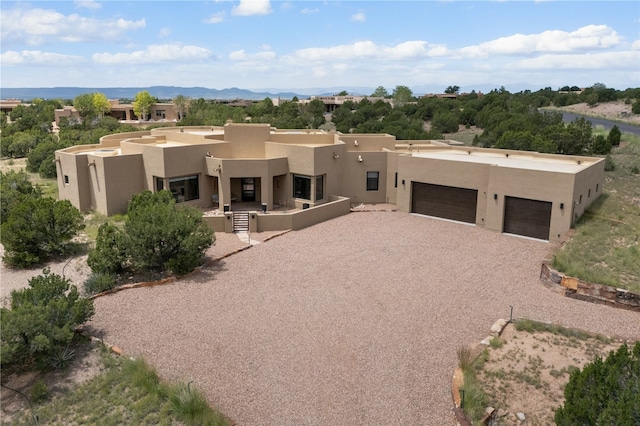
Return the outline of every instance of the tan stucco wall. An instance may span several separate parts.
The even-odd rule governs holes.
[[[540,167],[529,165],[519,168],[509,159],[523,154],[516,151],[494,150],[440,146],[423,141],[403,141],[397,144],[394,137],[389,135],[346,134],[316,131],[281,131],[264,124],[231,124],[220,127],[173,128],[104,136],[100,145],[71,147],[57,152],[60,196],[83,210],[94,209],[109,214],[124,212],[131,195],[146,189],[155,190],[155,177],[163,178],[167,189],[169,179],[195,175],[199,177],[199,198],[186,203],[201,207],[212,207],[212,194],[218,194],[220,206],[231,203],[231,195],[241,196],[240,177],[256,178],[256,201],[266,203],[269,211],[275,203],[300,208],[306,203],[313,207],[327,203],[332,196],[348,197],[351,203],[395,203],[400,211],[411,211],[411,181],[474,189],[478,192],[475,224],[502,232],[504,217],[504,201],[506,196],[552,202],[550,240],[557,239],[569,229],[576,215],[581,215],[586,207],[602,192],[604,160],[585,157],[560,157],[534,153],[526,153],[533,163],[540,160]],[[323,198],[315,200],[316,179],[312,179],[311,200],[293,198],[292,177],[295,173],[310,177],[325,176]],[[463,161],[448,154],[435,158],[412,156],[417,150],[426,151],[456,150],[465,154],[498,154],[500,158],[494,162]],[[378,191],[367,191],[367,172],[379,172]],[[97,149],[120,148],[120,154],[91,153]],[[290,220],[270,218],[270,223]],[[293,218],[287,227],[279,229],[291,229],[294,223]],[[69,184],[64,184],[64,175],[69,176]],[[313,217],[317,213],[305,213],[304,217]],[[574,161],[573,167],[566,168],[566,163]],[[259,228],[259,218],[251,226]]]

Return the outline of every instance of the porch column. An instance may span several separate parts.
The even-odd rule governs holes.
[[[261,182],[261,203],[267,203],[267,210],[273,210],[273,177],[266,175],[268,176],[260,176]]]

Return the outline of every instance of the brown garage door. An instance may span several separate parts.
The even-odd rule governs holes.
[[[470,223],[475,223],[477,204],[477,190],[416,182],[412,182],[412,208],[410,212]]]
[[[505,199],[505,206],[504,225],[503,232],[531,237],[541,239],[548,240],[550,227],[552,202],[547,202],[506,196]]]

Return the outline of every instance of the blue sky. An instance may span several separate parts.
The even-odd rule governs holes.
[[[417,92],[442,91],[449,85],[459,85],[463,91],[502,86],[515,90],[572,85],[584,87],[599,83],[615,88],[640,87],[640,7],[637,1],[469,1],[278,1],[258,0],[224,1],[2,1],[0,5],[1,47],[0,87],[132,87],[162,85],[191,87],[295,90],[321,88],[385,87],[391,92],[396,85],[405,85]]]

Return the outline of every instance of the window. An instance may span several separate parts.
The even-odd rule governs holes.
[[[599,190],[599,184],[596,184],[596,186],[595,191],[598,192]]]
[[[589,187],[588,192],[588,198],[590,198],[591,194],[591,190]]]
[[[394,187],[397,188],[398,186],[398,174],[396,171],[395,176]]]
[[[69,184],[69,177],[68,175],[64,175],[64,182],[65,184]]]
[[[181,202],[199,199],[199,180],[197,175],[191,176],[169,179],[169,188],[177,202]]]
[[[315,201],[323,200],[324,196],[324,176],[322,175],[316,177],[315,199]]]
[[[156,110],[155,113],[156,118],[159,118],[164,119],[166,115],[166,114],[165,110]]]
[[[164,188],[164,179],[161,177],[155,177],[156,192],[162,191]]]
[[[300,198],[308,200],[311,200],[311,177],[307,176],[293,174],[293,198]]]
[[[578,204],[582,204],[582,194],[580,194],[579,199],[579,200]]]
[[[372,172],[367,172],[367,191],[377,191],[379,186],[379,172],[377,171],[370,171]]]

